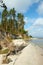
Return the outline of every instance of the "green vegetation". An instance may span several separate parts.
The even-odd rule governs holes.
[[[0,54],[4,54],[8,53],[9,50],[7,49],[3,50],[0,50]]]
[[[32,38],[31,34],[30,37],[31,38]]]
[[[27,35],[27,33],[29,32],[25,31],[24,27],[25,23],[23,14],[21,13],[16,13],[15,9],[13,8],[12,10],[11,8],[9,12],[7,9],[5,9],[3,10],[2,15],[2,19],[0,25],[0,30],[4,31],[5,32],[12,33],[10,34],[15,34],[23,36],[25,35],[23,34]]]

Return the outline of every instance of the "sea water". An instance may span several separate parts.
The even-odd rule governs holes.
[[[41,38],[35,38],[37,39],[34,38],[29,41],[29,42],[35,45],[37,45],[43,48],[43,39]]]

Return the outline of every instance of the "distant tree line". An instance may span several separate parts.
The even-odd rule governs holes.
[[[22,13],[16,13],[16,10],[13,8],[12,10],[11,8],[9,12],[7,9],[4,9],[2,13],[2,17],[0,25],[0,30],[5,31],[3,32],[7,32],[13,34],[21,34],[23,37],[24,34],[28,35],[26,34],[29,32],[25,31],[24,26],[25,25],[24,16]]]

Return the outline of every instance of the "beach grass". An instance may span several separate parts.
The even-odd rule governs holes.
[[[9,50],[7,49],[3,50],[0,50],[0,54],[4,54],[8,53]]]

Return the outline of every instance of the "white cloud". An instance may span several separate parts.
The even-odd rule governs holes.
[[[37,12],[40,14],[38,15],[43,15],[43,0],[39,5],[37,9]]]
[[[29,18],[27,17],[25,17],[24,20],[27,25],[29,21]]]
[[[41,25],[42,27],[43,23],[43,18],[38,18],[33,25],[36,26],[40,26]]]
[[[38,27],[43,26],[43,18],[39,18],[35,20],[33,24],[30,28],[30,29],[34,28],[38,26]]]
[[[34,3],[36,3],[40,1],[38,0],[10,0],[12,1],[8,0],[3,0],[5,4],[6,4],[8,8],[12,8],[15,7],[15,9],[19,12],[26,12],[30,6]]]
[[[29,33],[33,36],[40,37],[38,36],[43,37],[43,18],[39,18],[35,20],[33,24],[29,29],[30,32]]]
[[[36,18],[32,18],[26,17],[24,19],[25,23],[25,27],[24,25],[25,30],[29,30],[30,26],[34,23],[35,19]]]
[[[26,24],[31,23],[32,24],[35,20],[35,18],[33,18],[25,17],[24,20]]]

